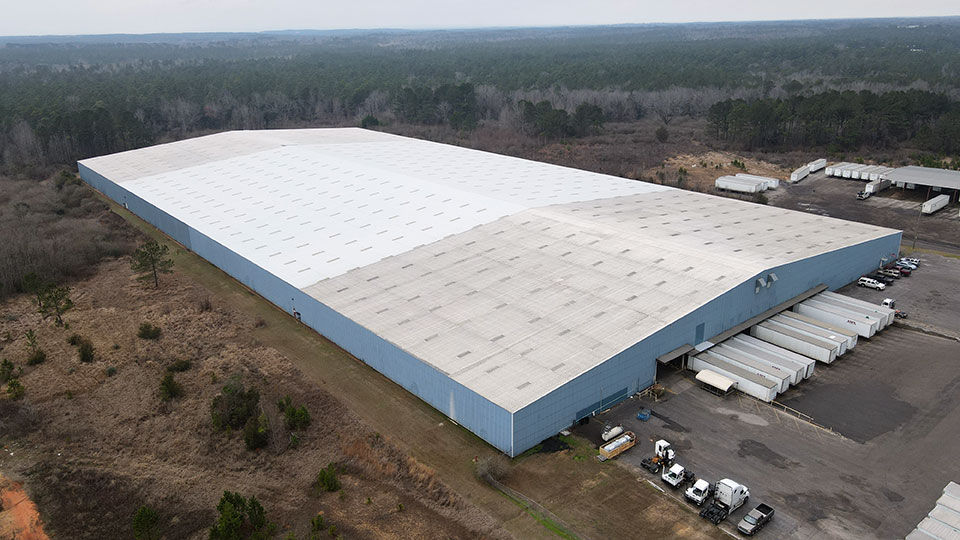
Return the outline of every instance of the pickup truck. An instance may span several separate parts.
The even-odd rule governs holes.
[[[745,515],[736,528],[742,533],[746,535],[752,535],[759,531],[763,526],[773,518],[775,512],[773,508],[765,504],[761,503]]]

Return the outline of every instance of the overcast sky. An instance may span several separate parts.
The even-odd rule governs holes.
[[[289,29],[396,28],[460,28],[464,27],[586,25],[629,23],[845,18],[960,15],[960,3],[956,0],[883,0],[861,1],[831,0],[744,0],[733,2],[718,0],[670,0],[648,1],[609,0],[292,0],[0,0],[0,35],[82,34],[276,30]]]

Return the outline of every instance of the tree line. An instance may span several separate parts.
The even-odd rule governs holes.
[[[945,154],[960,154],[960,104],[941,94],[915,90],[877,94],[867,91],[833,91],[807,96],[795,96],[787,99],[725,100],[713,104],[707,113],[709,134],[717,140],[726,141],[747,149],[775,150],[802,147],[824,147],[839,152],[857,149],[864,146],[879,148],[893,147],[908,142],[920,149]]]
[[[650,115],[668,125],[677,116],[704,116],[714,104],[729,101],[734,129],[722,127],[716,137],[751,146],[783,146],[791,144],[884,144],[904,138],[896,121],[886,122],[891,132],[876,139],[868,134],[881,119],[871,118],[858,133],[844,117],[837,139],[800,131],[836,120],[811,121],[791,104],[835,100],[834,109],[861,106],[839,89],[883,95],[912,89],[942,95],[943,101],[960,98],[956,57],[960,35],[958,21],[941,19],[926,21],[849,21],[461,31],[441,32],[384,31],[282,35],[173,36],[115,42],[102,38],[9,38],[0,45],[0,168],[13,173],[38,165],[69,164],[76,160],[219,130],[399,123],[449,126],[464,132],[486,123],[549,139],[594,134],[605,122],[627,122]],[[939,148],[949,126],[926,123],[930,131],[912,134]],[[878,107],[897,106],[894,100],[883,100]],[[723,118],[722,107],[710,114]]]

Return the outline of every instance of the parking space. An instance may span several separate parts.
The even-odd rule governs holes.
[[[775,507],[777,516],[758,536],[769,538],[902,538],[926,513],[947,480],[960,478],[960,465],[951,450],[960,438],[960,342],[893,326],[830,365],[818,364],[815,376],[782,394],[782,403],[812,418],[811,422],[737,393],[722,399],[698,387],[690,372],[667,372],[659,380],[669,390],[659,402],[631,399],[577,430],[597,443],[603,422],[619,423],[638,434],[639,445],[617,459],[633,467],[638,477],[656,482],[677,497],[683,497],[639,466],[642,459],[653,454],[653,442],[663,437],[674,445],[680,463],[711,483],[729,477],[750,487],[751,501],[720,526],[734,532],[737,521],[753,506],[763,501]],[[655,414],[647,423],[634,418],[639,407],[649,406]]]
[[[836,292],[878,304],[885,298],[894,298],[897,303],[897,308],[907,312],[909,316],[905,323],[927,325],[941,329],[947,335],[960,335],[960,259],[931,254],[918,254],[922,265],[908,277],[902,277],[894,281],[883,292],[850,285]]]

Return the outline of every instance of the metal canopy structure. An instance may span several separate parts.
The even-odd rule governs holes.
[[[282,308],[296,313],[310,326],[506,452],[515,455],[580,418],[653,383],[657,356],[698,344],[820,284],[834,288],[847,283],[899,251],[899,231],[366,130],[351,128],[228,132],[79,162],[82,178]]]
[[[713,388],[722,393],[729,393],[736,385],[735,381],[727,377],[708,369],[704,369],[697,373],[695,379]]]
[[[916,166],[908,166],[895,169],[887,174],[887,178],[893,182],[905,184],[910,184],[950,189],[960,190],[960,171]]]

